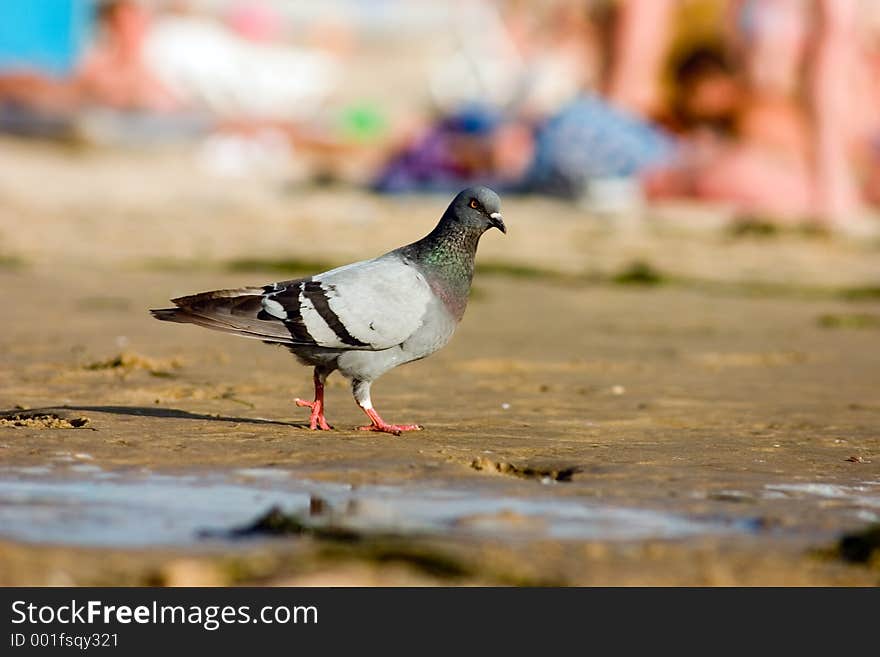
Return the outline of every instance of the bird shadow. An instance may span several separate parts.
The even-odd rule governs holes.
[[[64,410],[84,412],[94,412],[129,416],[150,417],[168,419],[180,419],[212,421],[234,423],[284,426],[298,428],[308,428],[308,424],[260,418],[255,418],[228,416],[189,412],[181,409],[143,406],[97,406],[75,405],[64,405],[40,409],[28,409],[27,413],[48,412],[55,410]]]

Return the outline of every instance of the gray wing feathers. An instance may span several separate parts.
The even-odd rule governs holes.
[[[294,346],[300,345],[346,350],[384,350],[402,343],[422,325],[432,293],[422,274],[395,255],[389,255],[335,269],[310,278],[277,283],[260,288],[246,288],[214,291],[173,299],[177,308],[151,311],[157,319],[194,324],[244,337]]]
[[[291,334],[284,325],[272,319],[257,318],[262,308],[262,296],[264,292],[262,288],[239,288],[241,289],[219,290],[172,299],[177,308],[150,310],[153,316],[163,321],[195,324],[210,329],[268,342],[292,344]]]
[[[353,264],[315,276],[311,279],[292,284],[282,290],[267,292],[262,306],[267,313],[285,321],[299,320],[317,346],[346,349],[382,350],[401,344],[420,327],[432,293],[423,276],[414,268],[395,256],[384,256],[378,259]]]

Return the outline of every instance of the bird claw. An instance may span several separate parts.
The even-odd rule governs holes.
[[[366,407],[360,406],[371,420],[371,425],[362,426],[358,427],[358,430],[388,433],[398,436],[405,431],[413,431],[422,430],[422,426],[417,424],[399,425],[387,424],[372,407]]]
[[[378,424],[372,424],[358,427],[358,430],[367,431],[371,431],[389,433],[398,436],[403,432],[410,431],[418,431],[424,428],[420,425],[415,424],[401,425],[394,425],[382,423]]]
[[[323,403],[319,401],[309,401],[297,398],[295,400],[296,405],[302,407],[307,407],[311,409],[310,420],[310,430],[330,430],[333,428],[327,422],[323,413]]]

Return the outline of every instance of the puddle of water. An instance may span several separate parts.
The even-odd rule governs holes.
[[[131,546],[193,543],[198,530],[207,526],[229,527],[247,522],[263,509],[275,504],[288,508],[308,503],[308,493],[272,492],[233,484],[192,482],[182,478],[151,475],[131,480],[109,479],[25,479],[0,481],[0,535],[29,542],[112,546]]]
[[[771,484],[764,487],[773,495],[804,495],[832,499],[842,500],[850,502],[855,506],[872,509],[880,509],[880,482],[867,481],[854,486],[824,483],[807,483]]]
[[[419,532],[455,532],[500,535],[534,535],[552,538],[592,540],[632,540],[652,538],[670,538],[730,531],[730,526],[726,523],[697,520],[657,511],[601,506],[569,498],[562,499],[550,497],[522,498],[481,495],[469,490],[402,489],[397,487],[374,486],[356,489],[346,496],[356,501],[356,513],[346,522],[347,526],[365,529],[376,527]]]
[[[147,473],[117,473],[76,470],[63,479],[32,468],[0,470],[0,536],[32,542],[100,546],[143,546],[195,544],[202,530],[225,530],[247,525],[272,506],[307,516],[312,495],[321,497],[334,511],[334,522],[352,529],[414,533],[468,534],[590,540],[632,540],[726,533],[743,530],[728,522],[703,520],[648,510],[601,506],[576,499],[544,495],[533,498],[516,498],[485,494],[468,489],[380,486],[352,486],[295,479],[284,471],[253,469],[209,476],[170,476]]]

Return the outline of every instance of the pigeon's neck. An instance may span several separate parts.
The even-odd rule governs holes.
[[[417,242],[407,247],[408,254],[422,270],[432,288],[456,319],[461,319],[465,309],[473,276],[476,250],[483,231],[442,219],[432,232]]]

